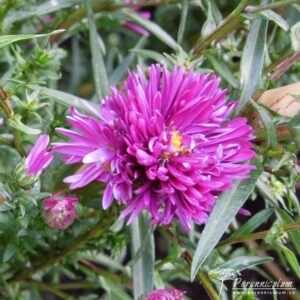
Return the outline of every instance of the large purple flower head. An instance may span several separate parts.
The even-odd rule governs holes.
[[[60,133],[70,138],[68,142],[55,144],[56,151],[66,154],[65,159],[67,163],[81,163],[85,165],[76,174],[65,179],[71,188],[78,188],[86,185],[95,180],[107,182],[102,201],[104,208],[108,208],[114,199],[126,206],[120,217],[130,216],[128,224],[144,209],[150,212],[153,224],[170,224],[175,218],[180,221],[185,230],[189,231],[192,221],[198,224],[205,223],[219,193],[232,187],[232,180],[246,178],[253,167],[242,163],[252,158],[256,154],[251,150],[252,144],[248,141],[253,138],[252,128],[246,124],[246,118],[236,118],[231,120],[227,117],[236,103],[226,103],[226,91],[219,87],[220,79],[213,75],[199,73],[192,70],[186,72],[184,68],[175,68],[170,73],[165,66],[151,64],[146,75],[140,70],[130,73],[122,91],[113,88],[111,94],[107,96],[102,106],[101,111],[104,121],[80,114],[74,109],[68,120],[75,130],[57,129]]]

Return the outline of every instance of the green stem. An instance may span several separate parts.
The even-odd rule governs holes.
[[[202,37],[198,40],[193,48],[193,52],[195,57],[196,58],[200,56],[205,46],[214,40],[222,38],[232,31],[233,30],[241,25],[241,22],[244,18],[241,14],[243,11],[247,6],[249,2],[249,0],[242,0],[235,10],[231,12],[231,14],[226,17],[216,28],[213,32],[203,38]]]
[[[59,290],[64,290],[83,289],[99,289],[99,285],[98,283],[90,282],[72,282],[68,283],[58,283],[60,284],[52,283],[47,283],[46,286],[48,288]],[[34,285],[41,289],[45,289],[45,284],[38,282],[25,282],[21,283],[22,288],[23,287],[28,288]]]
[[[294,4],[299,3],[299,0],[283,0],[285,1],[280,1],[273,3],[259,6],[255,7],[250,7],[246,9],[246,13],[254,13],[259,12],[264,10],[273,9],[281,8],[281,7],[290,5]]]
[[[102,216],[100,220],[95,224],[92,230],[85,233],[64,249],[57,251],[52,257],[47,257],[41,261],[37,263],[37,265],[30,269],[19,273],[9,280],[10,283],[13,283],[25,280],[29,278],[36,273],[44,269],[53,265],[88,242],[88,241],[97,236],[104,234],[109,226],[111,226],[115,219],[111,216]]]
[[[199,281],[202,285],[206,291],[210,299],[217,300],[221,300],[213,285],[213,284],[207,274],[207,273],[202,270],[199,270],[196,276]],[[189,265],[190,267],[192,263],[192,257],[188,251],[186,251],[183,253],[183,257]]]
[[[15,119],[14,112],[10,104],[8,97],[8,95],[0,85],[0,106],[1,108],[4,112],[7,118],[14,121]],[[26,153],[22,145],[21,139],[21,135],[19,131],[13,128],[12,127],[12,131],[14,136],[14,144],[17,150],[21,156],[26,156]]]
[[[74,300],[77,298],[72,297],[72,296],[65,293],[60,290],[56,287],[54,287],[48,284],[39,283],[35,283],[34,286],[41,290],[48,291],[55,295],[56,295],[62,299],[69,300]],[[29,286],[30,288],[30,285]]]
[[[248,241],[262,239],[264,238],[268,235],[269,231],[267,230],[268,231],[264,231],[258,232],[243,236],[234,238],[229,238],[222,241],[217,244],[217,248],[230,245],[238,243],[242,243]],[[291,224],[283,226],[282,225],[282,230],[286,232],[298,230],[300,229],[300,222],[298,222]]]
[[[292,55],[293,56],[287,58],[283,61],[281,63],[278,67],[270,76],[270,77],[272,81],[276,81],[282,77],[290,68],[294,66],[296,62],[300,60],[300,51],[296,52]]]
[[[97,266],[91,262],[85,259],[80,259],[79,261],[83,268],[90,270],[88,271],[93,271],[93,272],[110,280],[121,284],[125,284],[129,286],[133,286],[132,285],[129,278],[123,273],[122,275],[111,273],[113,272],[108,271]]]
[[[12,144],[10,141],[5,138],[1,136],[0,137],[0,142],[7,145],[11,146]]]
[[[215,289],[213,284],[210,279],[204,271],[200,269],[197,273],[196,276],[202,286],[203,286],[207,293],[210,298],[210,299],[217,300],[221,300],[218,294]],[[165,231],[168,236],[175,242],[182,247],[185,248],[184,245],[183,241],[168,228],[165,228]],[[182,255],[183,258],[187,263],[191,268],[192,262],[192,257],[190,253],[186,250],[185,251]]]
[[[275,61],[265,68],[264,73],[266,73],[267,74],[272,72],[287,59],[293,54],[293,52],[291,48],[289,48],[283,53],[281,53],[279,58]]]

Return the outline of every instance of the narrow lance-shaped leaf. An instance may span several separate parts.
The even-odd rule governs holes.
[[[21,117],[20,115],[15,115],[15,116],[14,120],[11,119],[7,120],[8,125],[13,128],[21,132],[31,135],[37,135],[41,133],[40,129],[32,128],[26,125],[22,122]]]
[[[155,51],[146,49],[133,49],[132,52],[136,53],[142,57],[147,59],[151,59],[161,64],[168,65],[168,61],[166,57],[159,53]]]
[[[288,232],[289,237],[295,248],[299,256],[300,254],[300,231],[292,231]],[[293,218],[287,213],[282,209],[278,208],[277,207],[276,212],[283,223],[284,224],[293,224],[294,222]]]
[[[262,106],[256,103],[255,101],[251,100],[250,100],[252,105],[256,110],[257,111],[262,122],[265,128],[267,135],[267,145],[266,143],[267,148],[272,147],[270,148],[275,148],[277,144],[277,138],[276,129],[271,117],[266,109]]]
[[[27,4],[26,6],[26,10],[13,10],[13,8],[4,20],[4,26],[8,26],[14,23],[14,22],[18,22],[26,19],[31,17],[44,15],[66,8],[73,6],[77,4],[81,4],[81,0],[62,0],[58,1],[44,1],[46,2],[39,5],[33,5],[29,8]]]
[[[146,37],[142,37],[131,51],[131,53],[127,56],[125,57],[123,61],[114,71],[109,78],[110,85],[111,84],[115,84],[120,80],[121,80],[127,70],[131,65],[134,61],[136,54],[135,50],[136,51],[137,51],[143,47],[146,41]]]
[[[298,149],[300,149],[300,112],[298,112],[298,114],[293,117],[289,122],[288,124],[289,128],[290,131],[293,139]]]
[[[282,251],[289,265],[299,279],[300,275],[300,268],[298,260],[296,256],[293,251],[291,251],[288,247],[284,246],[282,246]]]
[[[199,269],[221,238],[227,228],[234,218],[238,211],[243,205],[253,190],[256,182],[262,171],[262,165],[257,159],[253,161],[256,167],[251,173],[249,179],[236,181],[231,189],[221,194],[216,203],[209,217],[199,241],[193,258],[191,270],[191,279],[194,279]]]
[[[98,117],[99,118],[101,118],[101,113],[100,115],[99,109],[95,104],[77,96],[57,90],[39,86],[31,84],[27,87],[29,88],[38,91],[42,95],[48,96],[54,100],[58,103],[65,106],[69,108],[73,106],[82,111],[90,115],[94,115]]]
[[[64,29],[59,29],[61,30],[56,30],[52,32],[44,34],[34,34],[16,35],[6,35],[0,36],[0,48],[2,48],[11,44],[19,41],[37,38],[40,38],[49,36],[57,34],[59,34],[65,31]]]
[[[231,238],[239,237],[253,232],[254,230],[267,221],[272,214],[273,213],[273,209],[271,208],[267,208],[262,210],[249,219],[247,222],[242,225],[235,231],[233,233],[230,237]]]
[[[223,61],[217,57],[216,53],[213,52],[215,51],[204,51],[204,55],[209,61],[212,65],[217,73],[233,87],[236,88],[240,85],[239,84],[238,82],[232,73],[232,72],[227,66],[224,61]]]
[[[254,93],[258,85],[262,71],[263,67],[264,57],[264,49],[266,41],[267,25],[268,21],[260,19],[255,19],[252,24],[249,34],[248,34],[241,61],[241,86],[242,90],[239,104],[237,108],[237,113],[244,107]]]
[[[157,24],[142,17],[138,14],[131,10],[124,10],[123,13],[126,16],[131,20],[139,24],[145,28],[159,39],[164,43],[174,50],[177,50],[182,49],[180,45],[176,43],[176,41],[165,31],[159,26]]]
[[[149,221],[147,216],[141,214],[135,221],[132,225],[132,251],[134,255],[138,254],[139,256],[138,260],[134,263],[133,268],[133,275],[134,297],[135,300],[138,300],[140,296],[145,294],[153,289],[154,259],[154,241],[153,234],[149,226],[148,221]],[[140,248],[143,251],[139,252]]]
[[[186,25],[187,15],[188,15],[189,1],[187,0],[182,0],[182,10],[180,24],[178,30],[177,40],[178,44],[181,44],[183,39],[185,29]]]
[[[241,256],[234,258],[223,263],[217,266],[217,268],[222,269],[231,269],[236,271],[239,272],[243,270],[251,268],[257,265],[265,263],[273,260],[273,258],[269,256]]]
[[[272,21],[274,22],[285,31],[287,31],[289,30],[289,26],[287,22],[278,14],[271,10],[265,10],[258,13],[260,14],[267,19]]]
[[[101,48],[102,46],[99,35],[98,35],[96,26],[92,9],[89,0],[85,0],[85,3],[87,12],[89,28],[89,32],[90,46],[92,58],[92,64],[95,86],[97,96],[101,99],[105,97],[109,92],[109,83],[106,68],[104,61],[103,54]]]

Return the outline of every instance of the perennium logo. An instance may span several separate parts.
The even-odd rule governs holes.
[[[231,280],[233,281],[232,290],[233,294],[262,295],[295,295],[296,289],[292,281],[284,281],[280,279],[276,281],[248,281],[241,278],[241,273],[235,270],[228,268],[217,268],[209,271],[208,275],[212,279],[216,280],[221,281],[221,286],[219,295],[221,294],[223,287],[224,281]]]
[[[296,288],[293,286],[293,282],[291,281],[284,281],[280,279],[276,281],[250,281],[244,280],[241,278],[237,278],[234,282],[232,287],[234,295],[235,294],[246,294],[265,295],[269,294],[270,295],[295,295]]]

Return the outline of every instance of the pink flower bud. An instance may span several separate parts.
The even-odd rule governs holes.
[[[65,229],[73,222],[76,217],[76,213],[75,209],[78,204],[78,200],[76,196],[68,196],[64,195],[60,192],[59,192],[52,195],[52,197],[46,198],[43,203],[43,211],[48,224],[50,227],[60,229]]]

